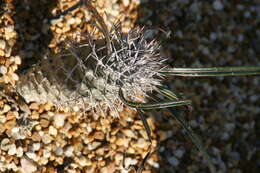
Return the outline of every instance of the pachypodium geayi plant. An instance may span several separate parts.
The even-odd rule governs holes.
[[[58,106],[66,106],[70,107],[77,106],[84,109],[99,109],[105,111],[110,110],[120,112],[123,105],[135,108],[138,112],[146,130],[148,138],[151,141],[150,129],[146,121],[144,111],[146,110],[166,108],[171,112],[173,117],[181,124],[196,147],[202,152],[204,157],[209,161],[209,167],[212,173],[216,171],[207,152],[200,139],[192,130],[179,113],[172,107],[187,105],[191,105],[191,100],[185,100],[176,92],[170,90],[161,83],[162,79],[169,75],[178,76],[203,77],[220,76],[260,75],[260,67],[226,67],[204,68],[167,68],[164,63],[165,59],[160,56],[159,49],[159,44],[155,41],[147,41],[146,36],[146,32],[142,29],[134,29],[127,34],[123,34],[117,24],[109,31],[102,18],[98,13],[96,9],[92,6],[90,1],[83,0],[79,3],[85,5],[86,9],[93,13],[96,21],[96,26],[102,33],[104,38],[94,40],[90,34],[86,35],[86,39],[85,43],[69,44],[69,48],[61,53],[44,59],[20,76],[20,80],[16,88],[17,92],[28,102],[52,102]],[[150,148],[148,153],[145,157],[140,165],[136,168],[137,172],[141,172],[150,153]],[[156,93],[160,93],[163,97],[156,97]],[[147,100],[154,100],[151,103]]]
[[[17,86],[18,93],[24,97],[27,102],[33,101],[42,103],[51,102],[56,105],[72,107],[73,106],[79,106],[85,110],[98,108],[104,110],[110,109],[118,111],[122,110],[122,102],[119,98],[119,89],[132,100],[139,102],[143,102],[148,92],[153,91],[160,83],[161,77],[160,70],[163,66],[164,59],[158,54],[159,46],[155,41],[147,42],[142,29],[135,29],[127,34],[122,34],[116,26],[109,34],[111,53],[108,55],[105,39],[93,40],[91,35],[87,35],[87,42],[76,45],[71,44],[68,50],[52,57],[45,58],[20,76],[20,81]]]

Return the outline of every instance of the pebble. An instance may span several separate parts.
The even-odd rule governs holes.
[[[15,144],[12,144],[9,146],[8,155],[15,155],[17,151],[16,146]]]
[[[48,121],[50,120],[45,119],[41,119],[40,122],[41,127],[46,128],[48,127],[50,122]]]
[[[36,161],[37,161],[37,157],[36,153],[32,152],[26,152],[25,154],[28,158],[33,160]]]
[[[31,103],[29,106],[30,109],[33,110],[38,110],[39,108],[39,104],[35,103]]]
[[[31,138],[32,138],[33,141],[41,141],[42,137],[38,134],[40,133],[34,132]]]
[[[79,162],[78,160],[80,166],[84,167],[87,166],[91,166],[92,164],[92,162],[90,160],[83,156],[80,156],[79,158]]]
[[[5,54],[4,50],[0,49],[0,56],[3,56],[1,57],[5,56]]]
[[[53,138],[48,134],[44,134],[42,137],[42,141],[44,144],[48,144],[52,142]]]
[[[6,46],[6,41],[2,39],[0,39],[0,49],[5,50]]]
[[[7,72],[7,68],[4,66],[0,66],[0,74],[5,75]]]
[[[48,148],[45,148],[43,151],[43,157],[46,158],[50,158],[51,157],[51,153]]]
[[[23,148],[22,147],[18,147],[17,149],[16,156],[18,157],[22,157],[23,155]]]
[[[185,153],[185,150],[183,149],[176,149],[178,150],[174,151],[174,155],[178,158],[182,158]]]
[[[104,133],[103,133],[100,131],[94,133],[94,138],[98,140],[104,140],[105,137]]]
[[[223,10],[224,7],[221,1],[219,0],[214,0],[213,4],[213,8],[216,10]]]
[[[130,138],[136,138],[137,137],[133,130],[129,129],[125,129],[121,131],[125,134],[123,135],[125,135]]]
[[[158,133],[160,141],[163,141],[173,136],[173,132],[171,131],[163,131],[159,130]]]
[[[129,0],[124,0],[122,1],[125,7],[129,6],[129,2],[130,4]]]
[[[3,134],[6,129],[2,123],[0,123],[0,135]]]
[[[131,165],[135,165],[139,162],[137,160],[129,157],[126,157],[125,160],[125,167],[127,168]]]
[[[57,147],[56,151],[55,149],[55,153],[57,156],[61,156],[63,153],[63,148],[61,147]]]
[[[128,147],[129,145],[130,139],[126,138],[118,138],[116,141],[116,145],[121,146]]]
[[[95,142],[93,142],[89,144],[88,143],[88,148],[89,150],[93,150],[100,146],[101,144],[101,142],[93,141]]]
[[[49,126],[49,134],[55,136],[59,133],[58,132],[57,129],[52,126]]]
[[[148,147],[148,143],[144,138],[140,138],[137,140],[136,147],[140,148],[145,149]]]
[[[67,24],[70,25],[74,24],[76,22],[75,18],[70,18],[67,20]]]
[[[1,149],[5,151],[9,150],[9,149],[11,146],[12,145],[9,139],[8,138],[4,138],[1,142],[1,146],[0,144]]]
[[[68,146],[65,151],[64,153],[66,155],[64,156],[71,157],[75,154],[73,154],[74,148],[72,146]]]
[[[55,127],[58,128],[60,128],[64,126],[66,115],[64,114],[58,114],[54,115],[54,122],[53,122]]]
[[[41,148],[41,144],[39,143],[33,143],[32,147],[33,151],[37,151]]]
[[[31,161],[30,161],[25,158],[21,158],[20,162],[21,164],[21,172],[24,173],[32,173],[36,171],[37,169],[36,165]]]
[[[178,166],[180,162],[179,161],[176,157],[172,156],[168,158],[167,157],[168,162],[173,166]]]

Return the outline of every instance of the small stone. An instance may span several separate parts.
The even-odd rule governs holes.
[[[36,165],[31,161],[30,161],[25,158],[21,158],[20,162],[21,164],[21,172],[24,173],[32,173],[36,171],[37,169]]]
[[[93,142],[89,144],[88,143],[88,148],[89,150],[93,150],[100,146],[101,144],[101,142],[93,141],[95,142]]]
[[[14,81],[18,81],[19,80],[19,76],[15,73],[12,73],[12,78]]]
[[[68,146],[65,151],[65,153],[64,153],[66,157],[71,157],[75,154],[73,154],[74,148],[72,146]]]
[[[12,162],[8,165],[8,169],[13,171],[16,172],[18,171],[18,169],[17,165],[13,162]]]
[[[41,156],[38,162],[38,164],[42,165],[46,165],[48,162],[49,161],[48,158],[42,157]]]
[[[128,147],[129,145],[130,139],[126,138],[118,138],[116,141],[116,145],[121,146]]]
[[[44,105],[44,109],[47,111],[50,111],[53,106],[53,104],[49,102]]]
[[[148,144],[146,140],[143,138],[139,138],[136,144],[136,147],[143,149],[144,149],[148,148]]]
[[[77,17],[75,20],[76,25],[77,24],[80,24],[82,20],[83,19],[81,19]]]
[[[163,141],[173,136],[173,132],[171,131],[163,131],[159,130],[158,132],[160,141]]]
[[[182,158],[185,153],[185,150],[183,149],[177,149],[174,153],[175,156],[179,158]]]
[[[115,161],[116,165],[119,165],[120,163],[123,159],[123,154],[120,154],[118,152],[115,156]]]
[[[34,132],[31,138],[32,138],[33,141],[41,141],[41,137],[42,138],[39,134],[40,133]]]
[[[0,39],[0,49],[5,50],[6,46],[6,41],[2,39]]]
[[[74,24],[76,21],[75,19],[71,17],[72,18],[70,18],[67,20],[67,24],[70,25]]]
[[[22,157],[23,155],[23,148],[22,147],[18,147],[17,149],[16,156],[18,157]]]
[[[8,138],[4,138],[1,142],[1,149],[5,151],[7,151],[9,149],[11,144],[9,139]]]
[[[16,146],[15,144],[11,144],[8,151],[8,155],[15,155],[17,151]]]
[[[60,28],[56,28],[56,30],[55,30],[57,34],[61,34],[62,33],[62,29]]]
[[[45,119],[41,119],[40,122],[41,127],[45,128],[49,126],[49,120]]]
[[[103,140],[104,140],[105,136],[104,133],[103,133],[100,131],[96,132],[94,134],[94,139]]]
[[[15,64],[20,65],[21,64],[21,60],[20,56],[15,56],[14,59]]]
[[[39,143],[33,143],[32,149],[34,150],[32,151],[37,151],[41,148],[41,144]]]
[[[63,153],[63,149],[60,147],[59,147],[55,150],[55,154],[58,156],[61,156]]]
[[[39,109],[39,105],[36,103],[31,103],[29,106],[30,109],[33,110],[38,110]]]
[[[4,50],[0,49],[0,56],[4,56],[5,54]]]
[[[123,0],[123,3],[126,8],[130,3],[129,2],[129,1],[130,0]]]
[[[5,113],[11,110],[11,107],[9,105],[5,105],[3,109],[2,113]]]
[[[0,134],[1,136],[2,132],[3,134],[6,129],[2,123],[0,123]]]
[[[221,1],[219,0],[215,0],[213,3],[213,8],[216,10],[223,10],[224,7]]]
[[[129,157],[125,158],[125,167],[127,168],[131,165],[136,165],[138,161],[135,159],[133,159]]]
[[[6,129],[9,130],[13,129],[14,128],[16,124],[15,120],[11,120],[9,121],[8,121],[4,124]]]
[[[95,151],[96,154],[99,155],[104,155],[105,153],[105,151],[103,147],[101,147],[96,150]]]
[[[6,115],[6,120],[9,121],[7,120],[12,120],[16,118],[16,114],[17,115],[19,114],[12,111],[9,111]]]
[[[179,165],[179,161],[176,157],[172,156],[167,159],[169,163],[173,166],[178,166]]]
[[[27,152],[25,153],[27,157],[35,161],[37,160],[37,155],[33,152]]]
[[[90,160],[83,156],[79,157],[79,165],[83,167],[87,166],[91,166],[92,164],[92,162]]]
[[[147,139],[148,139],[147,132],[144,130],[139,130],[139,134],[140,133],[142,138]]]
[[[62,28],[62,32],[65,33],[71,30],[70,25],[66,25]]]
[[[7,47],[6,45],[5,51],[5,55],[6,57],[10,57],[11,56],[12,48],[8,45]]]
[[[65,114],[56,114],[54,117],[54,125],[56,128],[60,128],[64,126],[64,124],[66,116]]]
[[[136,138],[136,135],[133,130],[127,129],[126,129],[121,132],[125,133],[123,134],[130,138]]]
[[[52,142],[53,138],[48,134],[44,134],[42,137],[42,141],[44,144],[48,144]]]
[[[46,158],[50,158],[51,157],[51,153],[48,149],[44,149],[43,152],[43,157]]]
[[[55,136],[56,136],[58,132],[57,133],[57,129],[52,126],[49,126],[49,134]]]
[[[83,148],[83,144],[80,140],[80,142],[77,142],[73,144],[75,154],[76,153],[81,153],[81,152]]]

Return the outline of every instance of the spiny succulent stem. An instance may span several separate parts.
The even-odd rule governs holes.
[[[112,50],[110,36],[109,31],[103,19],[98,12],[95,7],[92,6],[91,1],[92,0],[88,0],[90,1],[88,3],[87,0],[85,0],[85,4],[87,8],[91,11],[94,16],[99,24],[101,28],[99,28],[100,30],[103,34],[106,40],[108,55],[111,54]]]

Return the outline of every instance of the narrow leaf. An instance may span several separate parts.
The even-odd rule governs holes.
[[[161,86],[157,86],[158,89],[156,91],[161,94],[165,96],[169,99],[171,100],[172,99],[176,99],[176,101],[181,99],[182,97],[183,96],[179,93],[175,91],[172,91],[168,89],[165,87]]]
[[[142,110],[137,109],[138,113],[138,114],[140,117],[145,128],[146,133],[150,142],[152,143],[151,132],[149,125],[145,117],[145,115]]]
[[[166,101],[159,103],[138,103],[127,100],[123,95],[123,93],[121,89],[119,91],[119,96],[121,100],[125,105],[136,108],[137,109],[148,110],[155,109],[159,109],[171,107],[182,106],[187,105],[191,105],[191,101],[189,100],[171,101],[173,100],[168,101]]]
[[[172,113],[171,115],[181,124],[182,128],[184,128],[186,132],[195,146],[196,146],[198,150],[202,152],[204,158],[208,161],[209,165],[209,170],[210,168],[211,173],[215,173],[216,171],[215,167],[212,162],[212,160],[203,144],[199,136],[197,135],[196,134],[189,125],[182,117],[178,111],[172,108],[168,108],[168,110]],[[165,89],[163,90],[168,92],[164,95],[170,99],[175,99],[174,96],[175,94],[170,92],[172,92],[172,91],[165,88]]]
[[[241,66],[243,67],[222,67],[202,68],[169,68],[161,70],[160,73],[164,74],[165,75],[180,76],[199,77],[205,77],[224,76],[235,76],[254,75],[260,75],[260,66],[250,67],[245,67]]]

